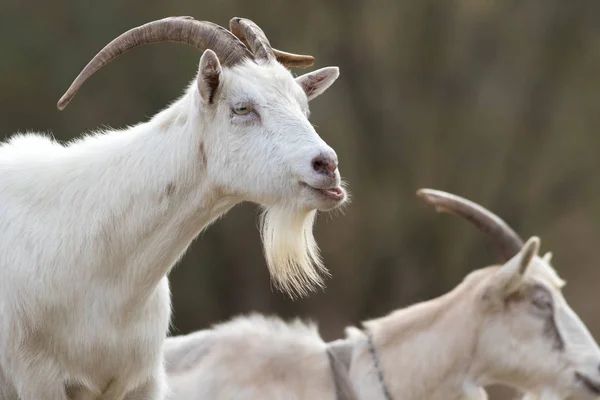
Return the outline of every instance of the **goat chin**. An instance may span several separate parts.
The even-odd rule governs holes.
[[[317,244],[313,235],[313,227],[316,217],[316,210],[306,211],[290,207],[275,206],[264,209],[260,221],[261,234],[266,262],[274,282],[277,287],[295,297],[305,296],[311,291],[323,287],[323,280],[328,274],[322,262]]]

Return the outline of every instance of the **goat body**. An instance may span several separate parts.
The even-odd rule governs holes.
[[[347,337],[326,344],[317,334],[314,325],[298,321],[288,324],[277,318],[253,315],[248,317],[239,317],[209,330],[195,332],[188,335],[167,338],[164,349],[168,380],[173,400],[197,400],[209,398],[245,399],[249,398],[298,400],[314,398],[337,400],[334,375],[326,353],[328,347],[334,351],[345,367],[356,399],[385,399],[382,386],[378,379],[366,334],[360,329],[351,327],[346,329]],[[454,294],[397,311],[376,325],[385,328],[390,344],[377,352],[387,382],[392,383],[394,398],[412,399],[483,400],[487,398],[484,391],[467,381],[471,353],[468,348],[474,342],[458,327],[464,327],[454,317],[468,314],[460,311],[459,296]],[[449,323],[453,328],[448,332]]]
[[[168,371],[168,383],[174,400],[183,399],[312,399],[335,400],[334,381],[326,351],[327,346],[320,337],[315,326],[298,321],[288,324],[276,318],[270,318],[259,315],[238,318],[209,330],[195,332],[188,335],[168,338],[165,343],[165,365]]]
[[[356,399],[389,399],[385,392],[393,399],[462,400],[485,400],[487,395],[483,388],[492,384],[504,384],[529,393],[535,398],[553,400],[575,395],[593,398],[596,394],[592,385],[599,373],[600,350],[583,324],[567,304],[560,292],[563,282],[548,263],[549,258],[536,257],[539,239],[531,238],[520,253],[500,267],[489,267],[473,272],[459,285],[446,295],[396,311],[384,317],[365,322],[366,331],[348,327],[346,338],[326,344],[305,326],[295,323],[285,328],[282,321],[253,316],[247,319],[240,318],[214,328],[182,337],[168,338],[165,347],[167,373],[174,400],[216,398],[240,399],[247,398],[275,399],[279,398],[298,399],[313,398],[336,399],[332,368],[326,361],[326,350],[333,352],[345,367]],[[592,387],[583,384],[576,376],[589,376]],[[289,372],[296,378],[281,379],[281,375]]]
[[[330,209],[342,203],[346,195],[340,185],[336,154],[321,140],[308,121],[308,101],[323,92],[338,76],[337,68],[325,68],[294,79],[289,71],[274,59],[262,60],[245,59],[225,69],[214,52],[207,49],[201,57],[198,75],[181,98],[148,121],[121,131],[106,131],[85,137],[64,146],[44,136],[34,134],[16,135],[0,146],[0,400],[163,399],[166,392],[161,350],[170,320],[170,297],[167,275],[199,232],[240,201],[253,201],[266,207],[265,231],[288,242],[265,237],[265,251],[276,265],[268,264],[283,288],[303,290],[319,282],[312,262],[319,263],[311,232],[315,209]],[[198,21],[175,20],[196,28]],[[269,55],[270,47],[262,47],[262,54]],[[230,33],[226,41],[238,40]]]

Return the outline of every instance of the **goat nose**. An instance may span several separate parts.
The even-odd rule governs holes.
[[[328,155],[321,154],[312,160],[312,166],[314,171],[320,174],[327,175],[333,175],[338,167],[337,157]]]

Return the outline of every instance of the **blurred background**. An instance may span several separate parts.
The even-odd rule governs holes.
[[[52,4],[29,0],[3,2],[0,17],[0,75],[1,137],[29,130],[51,132],[60,140],[68,140],[88,130],[109,126],[117,128],[145,120],[179,96],[195,74],[200,54],[188,46],[165,44],[141,47],[96,74],[64,112],[57,112],[56,102],[89,59],[110,40],[131,27],[170,15],[189,15],[226,26],[233,15],[251,18],[263,28],[275,48],[316,56],[316,68],[337,64],[342,72],[338,81],[322,96],[311,103],[312,119],[322,137],[338,152],[341,171],[352,192],[352,202],[342,215],[321,215],[316,225],[316,236],[331,274],[325,291],[295,302],[271,288],[257,229],[257,208],[249,203],[238,207],[201,235],[172,275],[175,333],[188,333],[239,314],[255,311],[286,317],[300,316],[317,320],[326,340],[341,336],[343,327],[448,292],[470,271],[498,261],[496,250],[474,227],[452,216],[436,214],[413,195],[418,188],[429,187],[453,192],[478,202],[504,217],[524,238],[538,234],[542,239],[542,251],[554,251],[553,265],[567,282],[565,297],[600,341],[600,270],[596,248],[600,242],[600,42],[600,2],[593,0],[504,0],[309,0],[129,1],[54,0]],[[507,390],[494,390],[492,399],[511,398]]]

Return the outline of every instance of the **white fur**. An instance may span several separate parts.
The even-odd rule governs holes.
[[[172,394],[168,399],[225,399],[229,400],[264,399],[311,399],[336,400],[332,395],[334,388],[329,369],[329,362],[325,351],[326,345],[319,336],[315,326],[297,321],[287,324],[276,318],[251,315],[216,326],[212,329],[180,337],[170,338],[165,342],[165,366],[170,371],[169,382]]]
[[[344,201],[334,202],[299,182],[320,188],[340,185],[339,172],[325,178],[311,168],[312,159],[319,154],[336,155],[309,124],[307,96],[288,70],[275,62],[258,65],[250,61],[230,69],[221,68],[214,53],[208,49],[201,58],[199,76],[181,98],[147,122],[119,131],[104,131],[78,139],[65,146],[38,134],[16,135],[0,146],[0,400],[162,399],[166,390],[161,350],[170,319],[170,296],[167,275],[199,232],[240,201],[253,201],[277,212],[274,223],[267,223],[270,239],[265,243],[272,273],[284,289],[304,293],[317,279],[311,263],[320,269],[317,254],[311,230],[315,209],[331,209]],[[235,114],[231,108],[243,103],[252,106],[253,112],[244,116]],[[204,76],[219,71],[218,88],[207,86]],[[324,82],[314,90],[324,91],[338,75],[335,67]],[[214,103],[209,103],[206,90],[215,90]],[[285,249],[279,249],[278,235],[285,239]],[[287,217],[284,210],[302,210]]]
[[[297,292],[302,295],[306,294],[305,288],[310,288],[323,285],[322,276],[328,272],[323,266],[317,245],[312,234],[313,223],[316,217],[316,211],[289,210],[283,207],[274,206],[264,211],[261,220],[261,234],[265,252],[265,256],[272,276],[275,277],[275,283],[285,291],[290,293]]]
[[[489,267],[471,273],[460,285],[444,296],[393,312],[387,316],[363,323],[372,335],[386,385],[394,399],[461,400],[486,400],[485,385],[504,384],[530,393],[530,399],[553,400],[578,395],[587,398],[594,398],[575,378],[574,372],[583,373],[596,382],[600,381],[600,350],[585,326],[564,300],[560,290],[564,283],[549,264],[536,254],[540,241],[533,237],[518,255],[501,267]],[[247,398],[276,399],[336,399],[330,365],[326,362],[325,343],[306,333],[309,327],[289,326],[283,335],[280,322],[254,316],[246,320],[238,319],[214,329],[167,339],[165,349],[166,358],[172,360],[167,369],[173,400],[198,400],[208,398],[242,399]],[[347,337],[328,344],[341,361],[347,364],[350,382],[358,399],[384,399],[382,387],[377,377],[365,332],[351,326],[346,331]],[[532,296],[533,285],[540,285],[551,294],[555,309],[546,314],[531,303],[539,297]],[[554,318],[565,345],[564,350],[554,349],[554,339],[546,333],[545,323],[549,318]],[[277,374],[280,370],[293,371],[296,380],[280,380]],[[229,349],[234,349],[228,356],[223,356]]]

